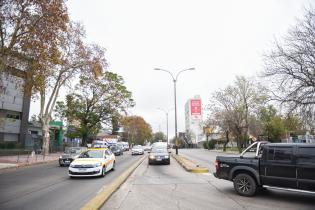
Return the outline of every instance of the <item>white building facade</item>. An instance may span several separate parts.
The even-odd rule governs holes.
[[[197,95],[190,99],[186,102],[185,109],[185,126],[186,134],[190,135],[192,145],[193,144],[197,144],[202,141],[204,141],[203,127],[202,112],[202,103],[201,99],[199,95]]]

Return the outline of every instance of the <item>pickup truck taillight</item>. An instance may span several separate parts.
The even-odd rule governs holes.
[[[215,164],[216,171],[218,171],[219,167],[219,161],[217,160],[216,159]]]

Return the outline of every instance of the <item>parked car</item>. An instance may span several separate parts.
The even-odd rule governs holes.
[[[118,145],[114,145],[110,147],[110,150],[113,152],[115,156],[122,155],[123,155],[124,148],[122,147],[124,146]]]
[[[70,164],[69,169],[69,176],[72,177],[80,177],[101,176],[105,176],[105,173],[111,170],[114,170],[115,166],[115,155],[109,150],[111,149],[103,148],[92,148],[84,152],[76,159]]]
[[[215,164],[216,168],[215,177],[228,180],[233,182],[235,191],[242,196],[253,196],[260,188],[273,188],[285,190],[309,192],[315,192],[315,144],[306,144],[257,142],[248,147],[239,157],[223,156],[217,156]]]
[[[137,145],[133,146],[133,147],[131,151],[131,154],[134,155],[143,155],[144,153],[143,147],[140,145]]]
[[[81,153],[87,150],[87,148],[85,147],[68,147],[64,150],[66,151],[59,157],[59,164],[61,167],[64,166],[70,165],[70,164],[74,159],[78,158]]]
[[[148,158],[148,163],[149,165],[153,164],[158,163],[170,164],[170,155],[167,149],[168,148],[162,147],[153,147]]]

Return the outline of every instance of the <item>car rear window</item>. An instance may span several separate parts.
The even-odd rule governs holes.
[[[153,150],[150,152],[155,153],[167,153],[168,152],[166,148],[162,147],[156,147],[151,149]]]
[[[298,163],[310,163],[315,164],[315,147],[300,147],[298,150]]]
[[[279,161],[290,162],[292,158],[293,148],[291,147],[269,147],[268,152],[268,160],[271,161]]]

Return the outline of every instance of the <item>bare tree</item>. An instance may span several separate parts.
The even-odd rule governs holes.
[[[207,120],[207,126],[211,128],[212,131],[217,130],[224,133],[225,139],[223,146],[223,151],[226,151],[226,147],[228,143],[229,143],[232,136],[231,134],[232,126],[232,120],[231,115],[228,114],[231,112],[225,109],[221,109],[220,106],[211,106],[210,109],[211,114],[209,116]],[[208,135],[207,138],[208,140]]]
[[[68,29],[60,43],[59,47],[60,58],[52,62],[52,64],[44,69],[41,69],[41,74],[37,74],[37,85],[34,87],[35,91],[39,92],[40,100],[40,112],[39,116],[41,120],[43,133],[43,148],[45,153],[49,153],[49,142],[50,138],[49,133],[49,123],[52,119],[52,114],[61,88],[72,83],[72,81],[78,74],[100,74],[106,66],[106,61],[104,57],[104,49],[96,45],[87,46],[81,41],[84,34],[83,27],[79,24],[70,22]]]
[[[281,42],[276,41],[274,49],[265,56],[265,67],[264,76],[271,79],[273,92],[273,99],[278,101],[282,104],[287,106],[289,112],[296,110],[303,112],[306,115],[311,114],[307,117],[314,122],[315,87],[315,11],[310,9],[306,11],[306,13],[303,19],[298,21],[295,27],[291,28],[288,33]]]
[[[236,77],[234,85],[231,85],[222,90],[215,92],[212,96],[209,107],[212,117],[217,120],[217,125],[226,133],[227,141],[229,140],[229,135],[232,134],[236,138],[239,151],[241,151],[243,145],[248,138],[249,134],[249,124],[250,116],[255,114],[263,105],[267,101],[267,96],[264,94],[263,87],[253,81],[248,79],[244,77]]]

